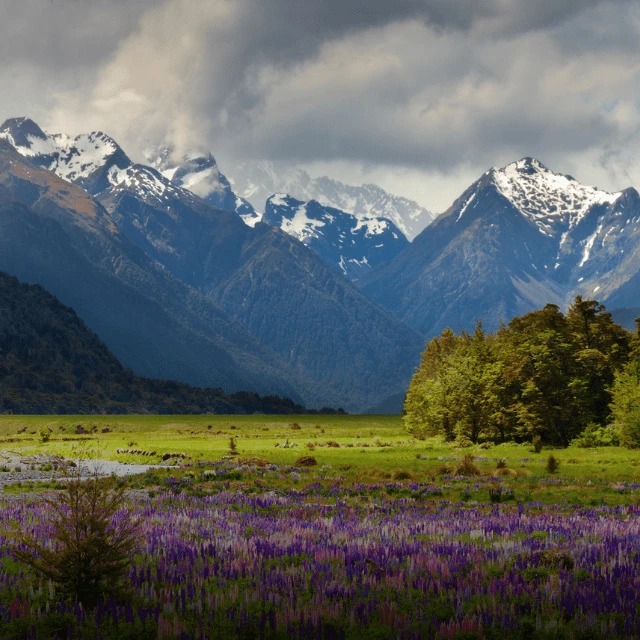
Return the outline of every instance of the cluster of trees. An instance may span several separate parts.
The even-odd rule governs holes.
[[[408,430],[416,436],[441,435],[450,440],[463,438],[473,441],[530,441],[537,437],[547,444],[566,446],[583,433],[615,423],[624,444],[640,447],[640,338],[617,325],[602,305],[578,296],[565,315],[555,305],[549,304],[541,309],[516,318],[493,334],[487,334],[479,323],[473,333],[463,332],[459,335],[448,329],[428,343],[407,393],[404,419]]]

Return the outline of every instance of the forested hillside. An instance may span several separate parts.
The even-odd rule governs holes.
[[[17,279],[0,271],[0,412],[29,413],[180,413],[306,413],[305,408],[287,399],[242,392],[227,394],[217,388],[203,389],[172,381],[156,380],[138,376],[122,366],[118,360],[74,312],[39,286],[20,283]]]

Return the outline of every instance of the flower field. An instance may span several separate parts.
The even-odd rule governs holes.
[[[640,508],[634,504],[590,507],[529,503],[465,503],[444,499],[440,488],[430,483],[352,484],[347,491],[318,483],[308,470],[298,468],[294,485],[278,489],[243,490],[218,481],[216,491],[188,491],[192,479],[167,478],[156,492],[137,492],[130,504],[141,526],[140,546],[129,574],[134,596],[131,604],[101,603],[92,613],[59,599],[51,585],[27,574],[11,555],[15,537],[10,526],[47,538],[46,506],[40,501],[0,500],[0,637],[7,640],[22,638],[203,639],[218,638],[416,639],[527,638],[640,638]],[[230,464],[220,463],[210,468],[220,477],[236,478]]]

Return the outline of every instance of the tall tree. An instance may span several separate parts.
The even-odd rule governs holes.
[[[609,418],[610,412],[609,404],[611,400],[610,388],[614,381],[615,372],[623,367],[628,361],[631,344],[631,334],[615,323],[610,313],[606,311],[605,307],[592,300],[583,300],[581,296],[577,296],[567,313],[567,323],[575,349],[575,366],[571,383],[574,396],[581,413],[580,420],[583,428],[590,423],[605,424]]]

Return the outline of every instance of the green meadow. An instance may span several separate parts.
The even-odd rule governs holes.
[[[171,460],[176,466],[166,473],[179,477],[192,467],[225,460],[241,465],[274,464],[284,469],[294,468],[302,456],[313,456],[318,463],[303,476],[334,487],[345,486],[358,482],[386,484],[389,491],[399,491],[415,482],[430,482],[442,488],[442,498],[454,501],[487,501],[489,490],[498,483],[513,494],[513,501],[576,505],[601,505],[636,504],[640,495],[640,452],[620,447],[581,448],[573,446],[564,449],[546,447],[536,454],[529,443],[460,448],[439,438],[415,439],[405,429],[400,416],[371,416],[357,415],[335,416],[195,415],[183,416],[0,416],[0,449],[21,455],[52,454],[68,457],[89,456],[132,463],[160,464],[166,454],[181,454]],[[276,488],[292,484],[291,475],[278,474],[268,481]],[[465,456],[472,456],[477,475],[459,471]],[[128,478],[132,486],[148,486],[157,475],[149,471],[148,478]],[[546,463],[551,454],[559,464],[557,472],[549,473]],[[50,432],[48,442],[41,442],[42,430]],[[246,482],[238,477],[237,488],[247,489]],[[7,490],[18,491],[32,488],[25,485]],[[231,439],[236,451],[231,452]]]

